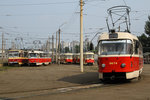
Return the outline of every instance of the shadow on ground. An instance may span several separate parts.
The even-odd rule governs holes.
[[[65,77],[62,78],[57,81],[61,81],[68,82],[78,84],[83,84],[81,85],[87,84],[85,85],[90,84],[99,83],[100,82],[98,78],[98,73],[96,72],[88,72],[86,73],[81,74],[77,75],[76,75]]]
[[[72,83],[84,85],[97,84],[95,83],[109,84],[127,84],[135,81],[131,80],[122,79],[108,80],[103,80],[105,81],[99,80],[98,75],[98,73],[96,72],[86,72],[88,73],[84,73],[82,74],[76,75],[65,77],[62,78],[57,81],[61,81],[68,82]],[[137,82],[136,80],[135,82]]]

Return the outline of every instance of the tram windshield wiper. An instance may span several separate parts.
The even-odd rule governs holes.
[[[122,46],[118,54],[119,55],[122,53],[123,49],[123,48]]]

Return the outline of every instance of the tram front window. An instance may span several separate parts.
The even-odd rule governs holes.
[[[13,54],[9,54],[9,57],[13,57]]]
[[[72,56],[71,55],[67,55],[66,59],[67,58],[68,59],[72,59]]]
[[[116,55],[127,54],[131,54],[132,46],[132,41],[130,40],[102,40],[104,41],[100,41],[99,46],[99,54],[102,55]]]
[[[37,56],[37,54],[35,53],[30,53],[29,56],[31,58],[36,58]]]
[[[90,54],[86,56],[88,57],[86,58],[90,58],[90,59],[94,58],[92,54]]]
[[[19,53],[15,52],[11,52],[10,54],[9,52],[9,57],[19,57]]]

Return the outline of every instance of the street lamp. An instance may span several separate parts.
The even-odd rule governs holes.
[[[61,29],[60,28],[65,24],[68,22],[64,22],[63,24],[60,25],[58,30],[58,34],[59,34],[59,45],[58,45],[58,64],[60,64],[60,32],[61,32]],[[57,53],[56,53],[56,56],[57,56]],[[57,46],[57,43],[56,46]],[[57,32],[56,33],[57,34]],[[58,38],[56,37],[56,38]],[[57,36],[57,35],[56,35]],[[57,40],[56,40],[57,41]],[[56,51],[57,52],[57,51]]]

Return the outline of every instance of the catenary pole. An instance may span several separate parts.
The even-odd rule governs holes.
[[[56,64],[58,59],[57,58],[57,33],[59,32],[56,32]]]
[[[52,34],[52,63],[54,60],[54,36]]]
[[[60,30],[61,32],[60,28],[58,31],[59,35],[59,39],[58,52],[58,64],[60,64]]]
[[[2,33],[2,64],[3,66],[4,56],[4,33]]]
[[[80,64],[81,72],[85,71],[83,69],[83,0],[80,0]]]

